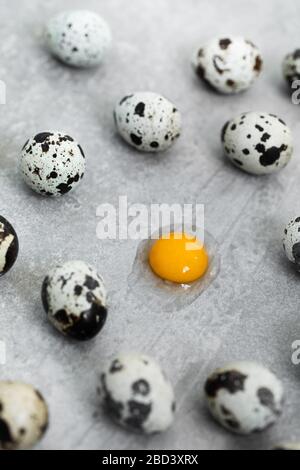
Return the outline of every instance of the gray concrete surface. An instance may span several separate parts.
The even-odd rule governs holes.
[[[263,449],[283,440],[300,440],[300,367],[291,363],[291,343],[300,337],[300,277],[286,261],[281,248],[281,231],[289,217],[300,213],[299,107],[291,104],[281,76],[281,61],[285,53],[300,45],[299,32],[300,4],[294,0],[227,0],[222,2],[215,0],[85,0],[0,1],[0,78],[7,83],[7,104],[0,107],[0,212],[13,223],[20,237],[21,250],[18,262],[10,274],[1,279],[0,310],[0,338],[7,344],[7,364],[0,367],[0,378],[30,381],[41,389],[50,405],[51,425],[38,449]],[[205,204],[207,228],[221,244],[222,268],[218,278],[196,302],[180,312],[168,313],[158,309],[151,310],[128,294],[127,282],[138,243],[134,241],[99,241],[96,236],[96,207],[103,202],[116,203],[119,195],[127,195],[129,203],[196,202]],[[178,413],[173,427],[165,435],[146,438],[129,434],[112,424],[100,411],[96,394],[97,376],[102,362],[120,349],[142,351],[159,359],[174,384],[178,400]],[[208,371],[226,361],[236,359],[257,360],[271,367],[283,379],[286,390],[286,404],[284,414],[277,425],[264,434],[242,439],[223,431],[209,417],[202,401],[202,386]],[[47,322],[40,301],[40,285],[50,265],[71,258],[81,258],[95,265],[104,277],[109,290],[110,308],[107,324],[99,338],[87,344],[70,343],[54,331]],[[279,114],[293,128],[296,154],[289,166],[277,176],[256,179],[240,172],[224,160],[219,141],[220,129],[226,119],[246,110],[262,110]],[[27,138],[36,132],[55,128],[66,130],[78,139],[87,154],[88,171],[82,185],[74,193],[60,199],[42,199],[24,186],[17,172],[18,153]],[[115,101],[133,90],[153,90],[165,95],[177,104],[184,117],[184,135],[169,153],[154,158],[130,150],[115,134],[112,111]],[[76,71],[60,65],[44,51],[40,39],[42,24],[54,13],[72,7],[89,8],[103,15],[111,25],[114,37],[114,47],[104,67],[91,71]],[[210,92],[201,86],[190,67],[190,55],[206,38],[229,33],[245,34],[261,47],[265,61],[264,75],[249,92],[235,97],[224,97]]]

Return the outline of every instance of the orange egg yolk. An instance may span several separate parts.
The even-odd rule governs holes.
[[[171,232],[168,236],[164,236],[155,242],[149,252],[149,263],[154,273],[161,278],[176,283],[185,284],[195,281],[203,276],[207,270],[209,261],[207,253],[203,245],[194,237],[183,233]]]

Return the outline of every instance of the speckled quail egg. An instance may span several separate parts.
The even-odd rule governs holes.
[[[103,60],[108,51],[111,44],[111,34],[110,29],[106,22],[98,15],[90,11],[82,10],[62,12],[49,21],[46,27],[46,43],[51,53],[63,62],[69,65],[77,67],[90,67],[98,65],[103,62]]]
[[[175,410],[175,402],[173,390],[171,385],[159,366],[154,360],[144,355],[131,353],[129,354],[120,354],[108,363],[102,370],[99,390],[101,401],[105,409],[113,419],[121,425],[133,431],[148,434],[165,431],[173,422]]]
[[[2,381],[0,384],[0,450],[28,449],[35,445],[41,438],[47,429],[48,423],[48,409],[44,399],[40,393],[30,385],[19,382],[10,382]]]
[[[18,255],[19,247],[18,238],[16,232],[12,226],[4,217],[0,216],[0,277],[8,272],[16,261]]]
[[[165,98],[155,93],[149,92],[138,92],[125,97],[116,105],[114,114],[116,126],[118,131],[125,141],[140,151],[151,152],[160,152],[168,149],[180,135],[181,131],[181,116],[177,108],[169,101]]]
[[[96,271],[96,270],[82,261],[69,261],[52,269],[43,282],[42,291],[42,299],[44,308],[48,316],[49,321],[62,333],[76,340],[88,340],[96,336],[102,329],[106,320],[107,315],[106,298],[106,291],[102,277]]]
[[[228,36],[221,38],[215,38],[199,49],[194,60],[194,67],[199,77],[218,91],[222,93],[229,94],[238,93],[249,88],[261,72],[263,62],[258,48],[250,41],[242,37]]]
[[[289,260],[296,265],[300,271],[300,217],[296,217],[291,220],[286,227],[284,231],[283,243],[283,247],[286,255]]]
[[[271,450],[288,451],[300,451],[300,443],[282,443],[277,445]]]
[[[222,142],[224,147],[225,153],[234,165],[246,172],[256,175],[264,175],[273,173],[285,167],[289,162],[293,153],[293,145],[291,131],[283,121],[275,115],[261,112],[249,112],[240,115],[225,124],[222,131]]]
[[[62,132],[54,131],[56,132],[42,132],[27,141],[24,146],[21,153],[20,169],[24,180],[30,188],[42,195],[51,196],[60,196],[70,191],[76,187],[84,175],[85,169],[85,157],[81,146],[70,136]]]
[[[300,80],[300,49],[296,49],[293,53],[289,54],[284,58],[283,65],[283,74],[289,85],[291,86],[295,80]]]
[[[235,362],[216,370],[207,380],[205,386],[205,393],[209,408],[214,418],[224,427],[233,432],[240,434],[248,434],[264,430],[276,422],[282,411],[283,403],[283,386],[276,376],[266,368],[258,364],[250,362]]]

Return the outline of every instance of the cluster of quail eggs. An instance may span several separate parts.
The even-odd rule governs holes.
[[[168,380],[159,367],[153,360],[146,356],[133,354],[121,354],[110,361],[103,369],[100,377],[99,394],[104,408],[114,421],[130,430],[149,434],[164,431],[172,424],[176,407],[174,393]],[[214,371],[208,378],[204,387],[205,400],[214,418],[225,428],[234,433],[246,435],[265,430],[276,422],[282,413],[284,396],[282,383],[275,375],[266,368],[256,363],[248,362],[234,362]]]
[[[102,406],[115,422],[131,431],[148,434],[166,431],[173,423],[176,407],[175,395],[170,381],[157,363],[142,353],[117,354],[101,370],[98,391]],[[214,371],[207,379],[204,388],[205,399],[212,415],[226,430],[245,435],[264,430],[276,422],[283,410],[284,395],[282,383],[272,372],[259,364],[248,362],[234,362]],[[54,266],[45,277],[41,291],[42,303],[50,323],[63,335],[78,341],[90,340],[100,333],[107,319],[107,293],[103,279],[96,269],[78,259]],[[221,134],[225,154],[234,165],[248,173],[256,175],[267,175],[284,168],[290,161],[293,151],[291,131],[281,118],[265,112],[251,112],[240,114],[226,123]],[[39,133],[27,140],[21,152],[20,170],[26,184],[37,193],[46,196],[60,196],[73,190],[81,181],[85,172],[85,154],[80,144],[68,134],[62,131],[49,130]],[[162,152],[170,148],[180,136],[182,128],[180,111],[174,104],[159,94],[148,92],[135,92],[124,97],[115,105],[114,115],[116,128],[121,137],[135,149],[145,152]],[[263,62],[259,49],[250,41],[238,35],[212,39],[199,49],[193,61],[195,71],[202,80],[220,93],[233,94],[247,90],[256,80],[262,69]],[[78,67],[95,67],[103,63],[111,45],[111,34],[109,26],[100,16],[88,11],[62,12],[48,22],[45,34],[46,46],[52,55],[69,66]],[[49,414],[47,405],[41,393],[31,386],[23,383],[2,381],[0,385],[0,449],[30,448],[42,437],[48,425]],[[0,216],[0,277],[8,272],[17,259],[19,246],[17,234],[11,224]],[[289,222],[284,234],[284,247],[287,257],[300,271],[300,217]],[[284,59],[283,72],[289,84],[300,78],[300,52],[296,51]],[[299,449],[298,444],[279,444],[276,449]]]
[[[233,164],[246,172],[257,175],[271,174],[285,167],[289,162],[293,152],[291,132],[283,121],[272,114],[261,112],[240,114],[225,125],[222,134],[225,153]],[[46,131],[38,134],[28,140],[22,149],[20,163],[21,173],[28,186],[39,194],[50,196],[58,196],[69,192],[79,184],[85,173],[85,157],[82,147],[71,137],[63,131]],[[171,101],[156,93],[147,91],[131,93],[125,96],[116,104],[114,111],[115,125],[120,136],[130,145],[139,151],[156,153],[168,150],[180,136],[182,131],[182,119],[178,108]],[[230,94],[242,92],[250,87],[261,72],[263,62],[260,51],[250,40],[237,36],[229,36],[213,39],[199,49],[193,62],[197,74],[212,87],[221,93]],[[46,44],[51,54],[68,65],[76,67],[91,67],[101,64],[111,45],[111,35],[109,27],[104,20],[94,13],[85,10],[61,13],[49,21],[45,32]],[[285,58],[284,74],[290,82],[298,78],[299,50]]]
[[[225,124],[222,131],[222,140],[225,154],[235,166],[248,173],[256,175],[267,175],[278,171],[286,166],[289,162],[293,153],[293,146],[291,132],[283,120],[275,115],[264,112],[248,112],[237,116]],[[247,90],[255,81],[260,74],[263,66],[263,60],[258,48],[250,40],[236,36],[228,36],[213,39],[199,48],[193,61],[194,68],[198,76],[211,87],[223,94],[235,94]],[[297,49],[293,54],[289,54],[285,59],[283,65],[283,73],[290,86],[296,80],[300,80],[300,53]]]

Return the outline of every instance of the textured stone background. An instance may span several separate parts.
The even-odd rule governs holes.
[[[51,426],[39,449],[100,449],[160,448],[179,449],[268,448],[278,441],[300,439],[300,368],[291,364],[291,343],[300,337],[300,278],[284,258],[281,246],[282,229],[288,218],[300,212],[299,108],[291,103],[281,76],[281,63],[283,55],[299,45],[300,4],[294,0],[225,0],[101,0],[30,0],[0,0],[1,21],[0,36],[0,78],[7,83],[7,105],[0,108],[0,213],[12,222],[20,236],[21,252],[15,268],[1,281],[0,308],[0,338],[7,343],[7,365],[0,367],[0,377],[33,382],[43,393],[50,404]],[[167,313],[158,308],[152,311],[128,294],[127,278],[131,269],[137,246],[135,241],[99,241],[96,237],[96,207],[103,202],[116,203],[119,195],[127,195],[129,202],[205,203],[206,227],[221,244],[222,270],[214,284],[191,306],[177,313]],[[96,393],[97,375],[102,362],[120,349],[142,351],[158,358],[173,381],[178,399],[178,414],[173,427],[165,435],[148,438],[128,434],[109,422],[99,409]],[[224,431],[211,421],[203,405],[202,388],[207,373],[216,366],[235,358],[257,360],[272,367],[284,381],[287,398],[284,415],[277,425],[264,434],[248,438],[238,438]],[[40,301],[40,285],[50,265],[70,258],[81,258],[95,265],[106,280],[110,299],[110,311],[106,327],[96,340],[87,344],[69,343],[48,325]],[[255,178],[238,171],[224,160],[219,141],[220,129],[227,118],[248,110],[261,110],[279,114],[294,129],[295,155],[290,165],[280,174],[267,178]],[[79,140],[87,155],[88,170],[80,188],[68,196],[55,200],[38,197],[24,186],[16,170],[20,149],[28,137],[37,132],[56,128],[65,130]],[[128,147],[115,135],[112,114],[114,103],[125,94],[136,90],[152,90],[166,95],[181,109],[184,119],[184,135],[169,153],[155,157],[141,155]],[[44,51],[40,39],[42,24],[54,13],[72,7],[89,8],[103,15],[110,23],[114,36],[114,47],[104,67],[91,71],[76,71],[60,65]],[[212,36],[242,32],[261,47],[265,61],[264,75],[249,92],[235,97],[223,97],[208,91],[199,84],[190,67],[191,54],[204,41]]]

